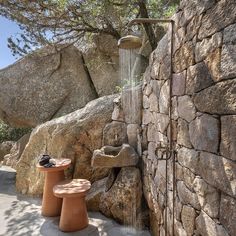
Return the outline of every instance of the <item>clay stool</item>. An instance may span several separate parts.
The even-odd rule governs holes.
[[[59,216],[61,212],[62,203],[62,199],[55,197],[53,193],[53,188],[56,184],[65,179],[64,172],[65,169],[68,168],[71,163],[71,159],[56,159],[56,164],[54,167],[46,168],[38,164],[37,167],[40,171],[45,172],[45,180],[43,194],[42,206],[41,215],[51,217],[55,216]]]
[[[54,186],[53,190],[56,197],[63,198],[63,202],[59,226],[60,230],[66,232],[72,232],[80,230],[88,226],[88,218],[85,197],[91,186],[91,184],[88,180],[84,179],[73,179],[71,180],[65,180]]]

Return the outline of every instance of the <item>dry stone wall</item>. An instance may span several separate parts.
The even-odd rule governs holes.
[[[168,174],[167,182],[168,188],[166,193],[166,161],[158,159],[165,158],[170,136],[169,111],[170,47],[170,31],[164,36],[150,56],[150,63],[145,73],[143,87],[142,136],[143,184],[144,192],[150,211],[150,224],[154,235],[165,235],[164,229],[165,215],[167,213],[168,231],[167,235],[172,235],[172,219],[173,211],[172,202],[175,201],[174,218],[174,235],[182,236],[186,235],[223,236],[236,234],[236,211],[235,207],[236,201],[236,155],[236,4],[235,0],[182,0],[177,13],[172,17],[175,22],[174,29],[173,67],[172,118],[172,138],[177,155],[175,164],[176,170],[176,193],[173,200],[173,176],[172,172],[173,162],[169,160],[167,168]],[[166,206],[166,195],[168,200]]]

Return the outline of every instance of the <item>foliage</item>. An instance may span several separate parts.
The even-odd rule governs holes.
[[[1,121],[0,122],[0,143],[6,141],[15,141],[19,140],[22,136],[31,131],[31,129],[29,128],[13,128]]]
[[[77,43],[86,42],[91,34],[95,34],[99,33],[108,34],[118,39],[127,32],[127,25],[130,20],[137,17],[165,17],[170,15],[180,0],[99,0],[41,0],[37,1],[23,0],[0,0],[0,15],[16,22],[20,25],[23,33],[14,37],[8,38],[8,45],[11,49],[13,54],[22,56],[30,52],[31,50],[46,44],[71,43]],[[153,31],[152,26],[149,25],[145,30],[149,29],[147,34],[149,38],[154,36],[149,33]]]

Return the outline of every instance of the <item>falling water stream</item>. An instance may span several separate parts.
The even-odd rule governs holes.
[[[142,75],[141,74],[142,70],[141,59],[141,55],[138,53],[139,49],[119,49],[120,63],[120,74],[122,90],[122,97],[126,100],[122,102],[126,104],[126,106],[124,107],[128,108],[128,110],[123,112],[127,113],[129,113],[129,119],[128,123],[137,124],[136,114],[141,108],[140,106],[141,102],[138,96],[141,83],[142,79]]]
[[[141,59],[141,55],[138,53],[139,49],[119,49],[120,63],[120,75],[122,90],[122,100],[125,117],[126,123],[133,124],[139,124],[140,121],[136,121],[138,116],[137,113],[141,112],[141,103],[139,93],[140,87],[142,80],[141,71],[142,73]],[[131,193],[132,198],[130,202],[130,215],[128,224],[130,225],[137,226],[137,206],[133,203],[136,203],[137,198],[136,193]],[[123,230],[125,230],[126,235],[135,235],[135,228],[127,227]],[[122,196],[125,198],[125,194]],[[130,119],[126,119],[128,117]]]

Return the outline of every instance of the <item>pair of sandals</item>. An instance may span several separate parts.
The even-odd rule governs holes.
[[[55,159],[51,158],[48,154],[46,154],[42,155],[39,159],[39,161],[38,161],[40,166],[45,166],[43,167],[47,168],[55,167],[56,164]]]

